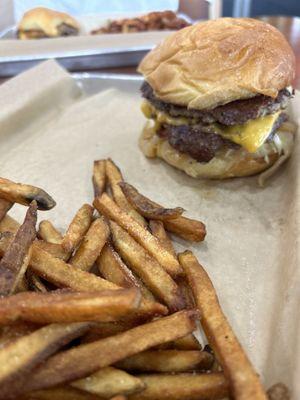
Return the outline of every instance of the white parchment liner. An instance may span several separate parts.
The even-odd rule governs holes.
[[[236,179],[220,182],[195,180],[157,160],[153,161],[145,158],[137,147],[137,140],[145,119],[140,111],[140,99],[137,93],[130,94],[111,89],[88,98],[80,97],[74,80],[51,60],[9,81],[0,87],[0,175],[11,179],[41,186],[55,198],[58,204],[54,209],[48,212],[40,212],[40,218],[49,218],[63,231],[76,211],[85,202],[91,202],[93,197],[91,181],[92,164],[94,159],[110,157],[120,166],[126,179],[151,198],[168,206],[181,206],[188,210],[186,215],[203,220],[207,226],[208,234],[205,243],[192,244],[176,239],[178,251],[189,248],[193,250],[207,270],[218,292],[221,303],[232,325],[267,387],[278,381],[284,381],[293,391],[293,400],[300,399],[300,333],[299,302],[300,298],[299,247],[299,205],[300,201],[299,182],[299,140],[292,157],[271,180],[266,188],[258,188],[255,178]],[[15,206],[10,213],[19,219],[24,216],[24,207]],[[296,94],[291,106],[295,112],[300,106],[300,95]]]

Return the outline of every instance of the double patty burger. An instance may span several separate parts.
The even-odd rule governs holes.
[[[295,74],[295,58],[292,50],[282,34],[275,28],[261,21],[250,19],[221,18],[185,28],[171,35],[143,59],[138,69],[144,76],[145,80],[141,88],[144,99],[142,110],[149,120],[144,129],[140,141],[141,150],[149,157],[159,157],[193,177],[222,178],[253,175],[270,167],[282,157],[291,154],[294,138],[293,133],[279,129],[288,118],[284,111],[292,94],[290,86]]]

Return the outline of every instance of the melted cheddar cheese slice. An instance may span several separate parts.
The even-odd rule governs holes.
[[[273,114],[258,118],[254,120],[251,120],[244,124],[240,125],[226,126],[216,123],[212,124],[215,130],[215,133],[240,145],[248,151],[252,153],[256,152],[264,143],[270,134],[274,124],[278,118],[281,112],[278,112]],[[145,100],[142,104],[142,111],[147,118],[153,118],[155,121],[155,127],[159,130],[160,124],[164,123],[177,126],[182,125],[192,125],[197,123],[197,120],[180,117],[175,118],[163,112],[158,110]]]

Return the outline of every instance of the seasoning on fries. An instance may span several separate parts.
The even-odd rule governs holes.
[[[50,209],[56,203],[42,190],[29,185],[19,184],[0,178],[0,295],[0,367],[0,400],[182,400],[219,400],[229,397],[235,400],[266,400],[267,396],[256,373],[222,311],[215,291],[207,274],[192,253],[188,251],[178,254],[167,232],[171,232],[185,239],[198,242],[204,240],[206,229],[202,222],[184,217],[182,207],[165,208],[142,195],[131,185],[125,183],[121,172],[111,159],[95,161],[93,171],[94,207],[85,203],[76,213],[64,235],[57,230],[50,220],[40,222],[37,239],[35,230],[37,209]],[[22,225],[6,214],[16,201],[29,206],[25,219]],[[209,344],[202,348],[195,336],[200,322]],[[278,393],[286,396],[288,392],[282,384],[268,390],[269,397],[275,400]]]

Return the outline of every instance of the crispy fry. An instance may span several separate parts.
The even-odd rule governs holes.
[[[141,393],[131,395],[127,398],[131,400],[197,400],[201,399],[206,400],[216,400],[225,398],[228,392],[227,386],[228,386],[227,382],[223,374],[219,373],[209,374],[189,374],[169,374],[161,375],[157,374],[149,375],[140,375],[139,378],[145,383],[146,387]]]
[[[93,373],[99,369],[108,366],[134,354],[138,353],[156,345],[179,338],[191,332],[195,329],[195,313],[190,311],[182,311],[174,314],[137,327],[120,334],[76,347],[53,356],[36,370],[24,391],[35,390],[79,379]]]
[[[61,244],[58,244],[47,242],[43,240],[36,240],[35,242],[35,246],[47,252],[53,256],[53,257],[58,258],[65,261],[69,258],[69,253],[65,250],[64,249]]]
[[[184,209],[180,207],[172,208],[166,208],[159,206],[143,195],[133,186],[125,182],[120,182],[119,185],[130,204],[143,216],[148,219],[160,220],[164,221],[165,220],[173,219],[179,217],[184,211]]]
[[[98,161],[94,161],[93,170],[93,174],[92,179],[94,190],[94,197],[96,197],[101,196],[104,191],[105,191],[106,181],[106,164],[105,160],[96,160]]]
[[[32,246],[32,255],[30,261],[30,269],[39,276],[61,288],[69,288],[75,291],[85,291],[112,290],[123,289],[113,283],[99,277],[91,273],[77,269],[61,260],[52,256],[48,253],[37,247],[35,243]],[[167,313],[166,307],[159,303],[142,300],[140,307],[133,315],[133,317],[139,317],[141,320],[146,319],[155,315],[163,315]]]
[[[163,269],[159,263],[146,252],[144,248],[137,243],[128,233],[111,220],[110,225],[114,244],[116,248],[121,256],[133,270],[151,290],[155,295],[167,305],[172,312],[183,308],[184,304],[179,292],[179,288],[167,272]]]
[[[200,344],[193,334],[190,334],[169,343],[166,343],[158,347],[160,349],[167,349],[188,350],[201,350],[201,346]]]
[[[3,257],[0,262],[0,295],[7,295],[13,293],[18,283],[25,273],[28,263],[26,256],[32,243],[36,236],[36,231],[35,227],[37,218],[37,206],[35,201],[29,206],[23,224],[21,225],[14,238],[5,252]]]
[[[83,239],[80,245],[75,254],[70,260],[69,263],[78,268],[85,271],[89,271],[91,269],[100,253],[108,238],[109,234],[109,228],[102,216],[93,221],[87,233]]]
[[[9,324],[20,320],[43,324],[66,322],[99,321],[108,322],[115,321],[120,319],[136,309],[139,305],[141,296],[138,290],[134,288],[111,291],[107,290],[95,292],[82,292],[54,291],[47,293],[26,292],[5,298],[0,299],[0,325]]]
[[[195,242],[199,242],[204,240],[206,235],[206,227],[202,222],[185,217],[180,216],[179,218],[164,221],[164,225],[167,231],[171,232],[180,237],[186,240]]]
[[[123,262],[118,254],[108,242],[102,250],[100,255],[96,261],[97,266],[101,276],[110,281],[116,284],[121,287],[135,287],[139,288],[143,297],[148,300],[155,301],[155,299],[153,295],[147,287],[143,283],[140,279],[136,277],[128,267]]]
[[[115,335],[119,333],[124,332],[138,325],[139,325],[139,321],[135,320],[120,320],[122,321],[110,322],[98,322],[92,325],[88,332],[81,339],[81,343],[88,343],[104,338]]]
[[[150,220],[149,222],[149,226],[152,233],[169,252],[171,254],[175,257],[177,257],[174,247],[171,240],[166,232],[162,221],[154,220]]]
[[[63,238],[61,234],[54,226],[49,220],[44,220],[40,222],[38,232],[38,237],[46,242],[52,243],[55,244],[61,244]]]
[[[89,327],[89,323],[76,323],[72,324],[52,324],[21,337],[13,342],[0,349],[0,384],[1,388],[0,395],[0,399],[7,400],[15,397],[19,394],[23,393],[23,387],[27,380],[29,375],[33,369],[35,367],[70,341],[84,333]]]
[[[130,375],[126,372],[116,368],[112,367],[107,367],[101,369],[95,373],[85,378],[76,381],[71,383],[71,386],[103,397],[108,398],[120,394],[129,394],[139,392],[144,389],[145,385],[141,380],[134,376]]]
[[[77,212],[70,225],[62,241],[62,246],[67,252],[71,253],[79,244],[88,230],[92,221],[93,211],[93,207],[88,204],[84,204]]]
[[[146,222],[142,216],[133,208],[127,200],[121,189],[119,185],[123,180],[123,178],[120,170],[112,160],[108,159],[106,162],[106,174],[108,181],[110,187],[113,195],[114,200],[119,207],[124,211],[128,213],[132,218],[143,226],[147,226]]]
[[[20,226],[20,225],[18,222],[8,215],[5,215],[3,219],[0,222],[0,231],[1,233],[6,232],[10,232],[14,234],[16,233]]]
[[[230,391],[233,398],[238,400],[267,399],[265,392],[254,369],[241,346],[226,318],[222,311],[214,288],[207,274],[191,251],[187,251],[179,255],[180,262],[186,274],[194,295],[195,301],[201,314],[201,322],[205,333],[222,367],[230,385]]]
[[[29,334],[40,328],[40,326],[36,324],[28,322],[20,322],[12,325],[2,326],[0,328],[0,349],[9,343],[12,342],[21,337]]]
[[[124,229],[142,246],[154,257],[171,276],[175,276],[181,273],[182,270],[176,258],[169,253],[158,240],[158,239],[138,223],[126,213],[120,209],[108,195],[104,193],[101,197],[94,200],[94,205],[98,210],[101,213],[116,222]]]
[[[99,396],[74,388],[70,386],[61,386],[50,389],[41,390],[30,393],[21,398],[20,400],[103,400]]]
[[[209,370],[213,362],[213,356],[207,352],[190,350],[186,351],[174,350],[150,350],[130,357],[116,364],[118,368],[119,368],[131,371],[152,372],[182,372],[196,370]]]
[[[0,178],[0,198],[1,198],[13,203],[17,203],[29,206],[31,202],[35,200],[37,204],[38,210],[48,210],[53,208],[56,204],[52,197],[43,190],[37,187],[32,186],[26,184],[16,183],[7,179]]]
[[[13,205],[13,203],[8,201],[4,199],[0,199],[0,221],[5,217],[7,213]]]

